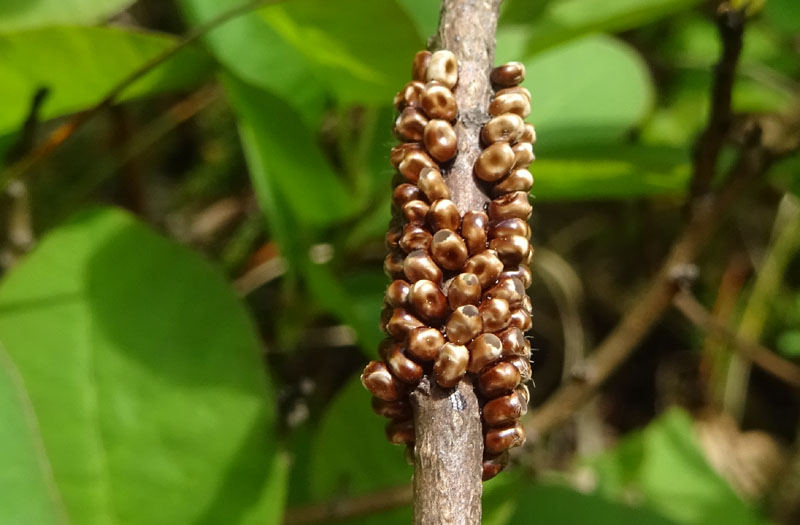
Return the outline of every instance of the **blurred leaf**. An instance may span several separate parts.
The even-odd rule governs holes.
[[[642,431],[628,436],[615,448],[605,453],[591,462],[597,472],[599,492],[608,497],[616,499],[634,499],[679,523],[691,524],[708,523],[724,523],[730,525],[748,525],[763,522],[750,507],[738,498],[731,488],[708,464],[695,440],[692,421],[688,414],[678,409],[671,409]]]
[[[675,525],[676,522],[671,521],[651,510],[621,504],[595,494],[583,494],[566,487],[555,485],[538,484],[526,486],[522,491],[517,488],[516,498],[518,503],[516,511],[507,523],[515,525],[545,523],[549,525],[570,525],[588,523],[595,525]]]
[[[43,450],[38,460],[48,462],[68,516],[72,523],[278,523],[283,506],[284,464],[277,450],[271,388],[264,373],[257,334],[245,310],[224,279],[195,255],[149,231],[124,212],[107,209],[83,214],[50,234],[3,282],[0,291],[0,348],[14,363],[24,383],[15,384],[17,401],[29,396],[31,404],[18,406],[39,428],[28,426],[28,436],[11,436],[0,445],[3,455],[21,439],[41,440]],[[3,495],[19,490],[17,478],[0,477]],[[19,503],[36,507],[42,496],[32,489]],[[12,412],[1,415],[4,422],[17,415]],[[5,381],[9,372],[7,365],[0,376]]]
[[[32,98],[39,88],[49,88],[49,94],[42,107],[41,116],[47,119],[82,110],[100,101],[115,85],[149,60],[174,45],[175,38],[118,28],[72,27],[54,27],[0,34],[0,99],[4,101],[0,108],[0,133],[16,129],[24,120]],[[121,96],[123,100],[171,90],[188,88],[196,85],[208,75],[210,65],[205,56],[195,49],[185,49],[137,82]]]
[[[540,145],[610,142],[619,140],[626,132],[640,123],[652,105],[653,87],[646,65],[635,50],[617,39],[605,36],[592,36],[559,47],[525,61],[528,77],[526,84],[533,96],[532,112],[529,119],[536,127]],[[501,57],[498,62],[505,61],[506,57]]]
[[[294,110],[273,94],[246,84],[229,75],[225,77],[225,85],[232,105],[239,118],[240,127],[247,128],[248,141],[253,140],[248,150],[252,178],[268,178],[271,185],[279,191],[278,198],[284,201],[291,212],[287,219],[299,221],[306,226],[329,226],[355,212],[354,204],[344,183],[337,175],[319,147],[315,135],[304,123]],[[287,235],[296,227],[289,223]],[[263,182],[256,182],[256,189],[263,186]]]
[[[412,56],[424,46],[408,14],[393,1],[355,0],[294,0],[287,3],[266,8],[259,13],[279,35],[306,58],[318,75],[318,80],[330,86],[341,103],[384,104],[409,80]]]
[[[384,429],[387,420],[375,415],[370,409],[370,395],[361,384],[358,377],[354,377],[331,404],[322,420],[311,450],[310,491],[314,502],[331,500],[337,497],[347,497],[410,483],[412,468],[404,459],[404,448],[392,445],[386,440]],[[403,508],[394,511],[349,521],[358,524],[406,524],[411,522],[411,508]]]
[[[781,333],[777,340],[777,350],[785,356],[792,358],[800,357],[800,330],[788,330],[782,333]]]
[[[586,146],[572,150],[545,151],[530,169],[536,181],[531,193],[539,200],[568,200],[643,197],[657,195],[679,195],[683,193],[689,180],[690,168],[689,160],[686,151],[676,148],[636,146],[610,146],[602,148]]]
[[[768,0],[764,9],[764,15],[768,21],[789,35],[796,35],[800,26],[800,4],[795,0]]]
[[[531,35],[527,48],[530,53],[536,53],[590,33],[611,32],[620,32],[634,28],[687,9],[701,3],[700,0],[557,0],[548,3],[546,10],[538,15],[529,30]],[[536,2],[530,2],[533,10]]]
[[[3,0],[0,4],[0,32],[53,25],[84,24],[89,24],[101,21],[133,4],[135,0]]]
[[[430,37],[434,36],[438,29],[440,3],[427,0],[397,0],[397,3],[406,11],[408,15],[415,23],[417,27],[419,35],[422,41],[427,41]]]

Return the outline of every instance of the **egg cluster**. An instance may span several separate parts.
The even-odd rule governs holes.
[[[482,150],[474,165],[474,175],[492,200],[485,210],[471,210],[461,215],[443,178],[459,150],[454,126],[459,112],[453,91],[458,81],[458,61],[452,52],[443,50],[435,52],[421,51],[413,58],[412,79],[396,96],[393,103],[399,113],[394,126],[395,134],[403,143],[391,149],[391,162],[398,172],[394,180],[392,219],[385,239],[389,252],[384,264],[385,273],[393,280],[386,290],[380,328],[389,336],[379,346],[380,361],[369,362],[360,379],[373,396],[373,410],[388,419],[387,436],[392,443],[414,446],[414,424],[408,394],[427,372],[442,388],[454,387],[467,374],[473,380],[481,407],[484,433],[483,479],[489,479],[501,471],[508,461],[508,449],[522,444],[526,437],[518,419],[526,412],[530,394],[524,383],[531,379],[530,345],[523,333],[531,328],[531,302],[525,292],[532,279],[529,266],[533,250],[529,242],[531,206],[527,197],[534,180],[527,169],[533,160],[534,127],[524,122],[530,111],[530,92],[518,85],[525,77],[525,67],[518,62],[507,63],[492,70],[490,79],[496,91],[489,106],[489,118],[481,130]]]

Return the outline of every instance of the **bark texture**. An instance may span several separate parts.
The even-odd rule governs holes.
[[[416,431],[414,470],[414,523],[428,525],[476,525],[481,523],[482,468],[483,440],[478,402],[470,378],[466,376],[455,389],[443,389],[426,377],[411,395]],[[443,0],[438,33],[431,43],[431,50],[447,49],[453,52],[459,61],[459,80],[454,92],[459,107],[459,117],[454,129],[458,140],[458,154],[449,172],[443,174],[453,201],[462,214],[469,210],[483,210],[489,199],[473,174],[473,166],[481,150],[479,136],[482,125],[488,120],[488,108],[492,94],[489,74],[494,64],[495,36],[500,0]]]

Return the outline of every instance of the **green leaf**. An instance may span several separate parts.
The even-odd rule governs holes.
[[[125,29],[105,27],[55,27],[0,34],[0,101],[0,133],[17,129],[24,122],[32,97],[39,88],[49,88],[49,94],[42,107],[41,117],[47,119],[82,110],[100,101],[115,85],[149,60],[174,45],[176,38]],[[196,85],[207,75],[210,65],[205,56],[194,49],[185,49],[137,82],[121,96],[123,100]]]
[[[640,123],[650,109],[654,98],[652,82],[645,63],[633,48],[617,39],[605,36],[592,36],[559,47],[524,61],[528,72],[526,84],[533,96],[532,112],[529,119],[536,127],[540,145],[561,145],[578,143],[617,142],[626,132]],[[511,58],[501,55],[497,62],[503,62]]]
[[[272,390],[265,375],[256,331],[243,307],[222,276],[195,255],[148,230],[124,212],[106,209],[81,215],[45,237],[36,249],[0,285],[0,348],[22,377],[13,395],[19,405],[0,417],[4,421],[18,419],[20,409],[39,425],[10,437],[4,422],[0,456],[24,440],[34,449],[40,439],[43,450],[39,460],[47,462],[70,522],[83,524],[106,523],[278,523],[283,506],[284,464],[277,450]],[[16,502],[30,511],[40,508],[41,492],[32,488]],[[0,477],[0,495],[22,489],[15,478]],[[0,369],[0,382],[8,380],[9,366]]]
[[[135,0],[4,0],[0,5],[0,32],[53,25],[84,24],[89,24],[101,21],[133,4]]]
[[[704,523],[724,523],[734,525],[747,525],[763,523],[754,510],[738,498],[731,488],[708,464],[695,440],[692,421],[688,414],[678,409],[671,409],[641,432],[628,436],[615,448],[603,454],[592,462],[598,477],[599,492],[613,499],[632,498],[642,501],[644,505],[679,523],[691,524]]]
[[[338,496],[352,496],[410,483],[412,468],[404,459],[404,449],[390,444],[386,439],[384,431],[386,420],[374,414],[370,407],[370,395],[361,384],[358,378],[354,376],[332,403],[325,414],[311,448],[310,492],[314,501],[326,501]],[[360,524],[401,524],[411,522],[410,507],[351,521]]]
[[[306,226],[328,226],[356,212],[353,200],[344,183],[334,171],[318,144],[314,134],[293,109],[273,94],[246,84],[228,74],[224,83],[231,103],[238,117],[240,127],[247,130],[245,137],[250,144],[247,149],[253,179],[269,179],[269,185],[277,189],[279,199],[284,200],[291,213],[290,217]],[[256,188],[263,187],[265,182],[256,182]],[[293,231],[293,226],[289,224],[289,231]]]
[[[675,525],[676,522],[671,521],[650,510],[621,504],[597,495],[580,493],[566,487],[556,485],[539,484],[528,486],[517,493],[518,508],[507,524],[524,524],[545,523],[549,525],[570,525],[588,523],[595,525]]]
[[[408,15],[415,23],[420,37],[423,41],[427,41],[430,37],[434,36],[438,29],[439,15],[440,7],[439,2],[433,2],[429,0],[397,0],[397,3],[406,11]]]
[[[795,358],[800,357],[800,330],[788,330],[781,333],[776,341],[776,345],[779,352],[785,356]]]
[[[659,195],[681,195],[685,190],[690,176],[690,164],[686,151],[677,148],[637,146],[615,146],[601,147],[585,146],[575,146],[574,151],[560,149],[540,152],[540,158],[530,167],[536,181],[531,193],[539,200],[570,200],[645,197]]]
[[[537,53],[565,42],[592,33],[625,31],[690,8],[700,3],[701,0],[560,0],[549,2],[544,12],[538,14],[529,29],[531,36],[526,47],[530,53]],[[535,2],[530,2],[531,9],[535,9]]]

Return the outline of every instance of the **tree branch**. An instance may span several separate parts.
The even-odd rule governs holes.
[[[416,524],[480,524],[481,512],[483,439],[478,401],[471,380],[464,378],[454,391],[440,389],[433,380],[425,378],[411,395],[416,431],[414,477],[414,519]],[[482,210],[489,199],[476,183],[473,174],[473,166],[481,151],[479,137],[481,127],[488,119],[488,108],[492,93],[489,75],[494,64],[495,34],[500,0],[443,0],[438,33],[431,43],[431,49],[447,49],[454,53],[459,61],[459,80],[454,92],[459,110],[459,117],[455,127],[458,143],[458,153],[451,169],[444,175],[452,200],[462,214],[469,210]]]

